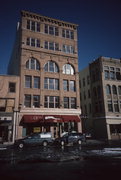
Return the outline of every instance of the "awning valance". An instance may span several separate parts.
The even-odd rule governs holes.
[[[80,122],[80,120],[79,116],[75,115],[62,115],[63,122]]]
[[[43,122],[43,115],[24,115],[22,118],[21,123],[38,123]]]
[[[32,123],[30,124],[35,123],[57,123],[61,122],[59,123],[66,122],[80,122],[80,117],[76,115],[24,115],[22,118],[21,122],[20,123],[20,124],[24,124],[28,123],[26,124]]]

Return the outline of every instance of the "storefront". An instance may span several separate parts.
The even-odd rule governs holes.
[[[11,142],[12,140],[12,134],[13,124],[12,126],[13,122],[12,120],[13,118],[13,114],[9,115],[5,114],[7,115],[4,115],[0,114],[0,142]]]
[[[23,126],[23,131],[22,135],[23,137],[32,133],[37,132],[51,132],[54,138],[55,137],[59,137],[62,133],[66,131],[66,132],[73,131],[78,131],[78,124],[80,121],[80,117],[75,115],[23,115],[23,116],[20,122],[20,125]]]

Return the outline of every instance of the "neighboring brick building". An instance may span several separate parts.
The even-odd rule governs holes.
[[[15,126],[16,126],[15,120],[17,120],[18,107],[19,103],[19,77],[15,76],[4,75],[0,75],[0,141],[14,141]],[[14,129],[14,134],[13,132]]]
[[[101,57],[89,64],[89,65],[86,69],[80,72],[81,96],[81,100],[82,118],[84,131],[92,133],[95,138],[121,139],[121,60],[112,58]]]
[[[9,74],[12,75],[20,76],[19,103],[19,110],[18,121],[16,122],[19,126],[16,131],[16,138],[35,132],[47,131],[51,131],[54,137],[58,137],[64,131],[68,131],[73,130],[82,132],[80,116],[81,113],[80,106],[79,79],[78,66],[77,34],[77,25],[70,23],[24,11],[21,11],[21,20],[19,24],[18,22],[18,27],[15,44],[11,59],[9,64],[8,71]]]

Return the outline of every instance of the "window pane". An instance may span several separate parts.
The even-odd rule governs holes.
[[[33,106],[36,107],[40,107],[40,96],[38,95],[33,95]]]
[[[64,108],[69,108],[69,98],[68,97],[64,97]]]
[[[68,91],[68,80],[63,80],[63,90]]]
[[[31,88],[32,80],[31,76],[25,76],[25,87],[27,88]]]
[[[14,93],[16,90],[16,83],[14,83],[10,82],[9,85],[9,92],[10,92]]]
[[[70,91],[75,91],[75,81],[70,81],[69,84]]]
[[[39,90],[40,86],[40,77],[34,77],[34,88],[38,88]]]
[[[76,108],[76,98],[72,97],[71,98],[71,108]]]
[[[31,107],[31,95],[25,95],[25,99],[24,104],[26,107]]]
[[[31,59],[31,69],[35,69],[35,60],[33,59]]]

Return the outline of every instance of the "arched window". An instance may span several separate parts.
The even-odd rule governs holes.
[[[110,85],[106,85],[106,94],[109,95],[111,94],[111,89]]]
[[[113,94],[117,95],[117,89],[115,85],[113,85],[112,88]]]
[[[59,69],[56,63],[52,61],[49,61],[45,64],[44,68],[45,72],[59,72]]]
[[[63,74],[68,74],[73,75],[74,73],[74,68],[69,64],[65,64],[63,67]]]
[[[29,59],[26,63],[26,68],[29,69],[36,70],[40,70],[40,65],[39,61],[34,58]]]
[[[121,95],[121,86],[118,86],[118,94]]]

